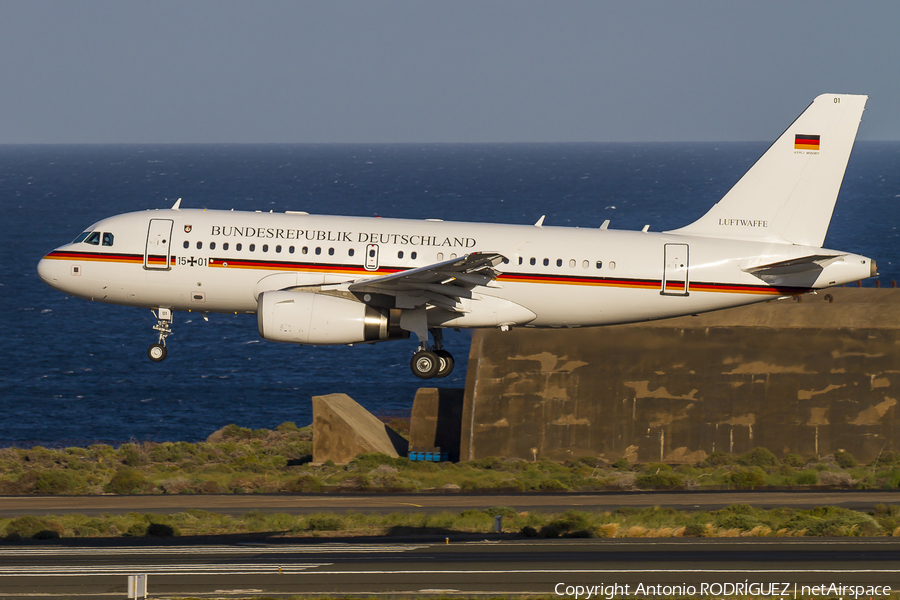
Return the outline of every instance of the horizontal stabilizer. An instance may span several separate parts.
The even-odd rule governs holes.
[[[753,275],[772,285],[801,285],[810,281],[814,282],[825,267],[838,260],[842,259],[845,255],[811,255],[804,257],[777,262],[743,269],[743,271]]]

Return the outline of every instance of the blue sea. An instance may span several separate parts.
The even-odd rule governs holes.
[[[146,358],[145,350],[154,339],[150,310],[112,306],[67,297],[43,284],[34,270],[39,259],[101,218],[128,211],[168,207],[179,197],[183,207],[273,211],[298,210],[326,214],[445,219],[530,224],[545,214],[547,225],[597,227],[608,218],[612,228],[664,230],[692,222],[717,201],[768,146],[764,143],[659,144],[372,145],[200,145],[0,146],[0,211],[4,241],[0,246],[0,445],[63,444],[96,441],[201,440],[225,424],[267,429],[286,421],[311,423],[311,396],[343,391],[377,414],[408,413],[416,390],[424,384],[408,372],[415,340],[349,347],[300,347],[259,340],[254,316],[211,315],[207,323],[196,314],[177,313],[167,361],[155,365]],[[825,246],[871,256],[878,261],[882,286],[900,277],[900,142],[860,142],[853,152]],[[447,332],[446,345],[457,359],[457,369],[439,386],[464,387],[470,334]]]

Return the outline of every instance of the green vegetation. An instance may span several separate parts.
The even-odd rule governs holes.
[[[632,464],[621,458],[611,463],[592,456],[561,462],[490,458],[456,464],[415,462],[376,454],[361,455],[347,465],[311,465],[312,429],[286,422],[273,430],[253,430],[230,425],[212,434],[205,442],[128,443],[116,448],[103,444],[54,450],[41,447],[0,449],[0,495],[42,494],[47,495],[257,493],[322,493],[326,492],[458,490],[521,491],[658,490],[795,488],[806,486],[866,489],[896,489],[900,484],[900,453],[885,452],[869,465],[861,465],[846,451],[815,459],[791,454],[781,459],[762,447],[740,456],[716,452],[697,464],[670,465],[661,463]]]
[[[222,515],[201,510],[190,510],[170,515],[132,513],[91,517],[82,515],[24,516],[13,519],[0,519],[0,536],[7,540],[72,538],[147,537],[167,538],[180,536],[250,534],[269,537],[430,535],[487,534],[493,531],[494,516],[502,515],[504,531],[528,537],[556,538],[561,537],[769,537],[826,536],[900,536],[900,507],[879,505],[871,514],[830,506],[811,509],[759,509],[740,504],[709,512],[691,512],[659,507],[637,508],[625,507],[612,511],[568,511],[560,513],[518,512],[509,507],[494,507],[457,513],[444,512],[435,514],[415,513],[370,514],[364,513],[294,515],[253,511],[241,516]]]

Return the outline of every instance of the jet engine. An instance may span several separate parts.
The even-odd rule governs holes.
[[[410,334],[399,327],[400,311],[372,307],[357,301],[319,293],[286,291],[266,291],[258,295],[258,329],[261,337],[270,341],[316,345],[337,345],[383,341],[408,338]]]

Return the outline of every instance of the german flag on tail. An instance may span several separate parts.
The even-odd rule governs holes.
[[[795,143],[794,148],[797,150],[813,150],[817,151],[820,150],[820,135],[815,135],[795,134]]]

